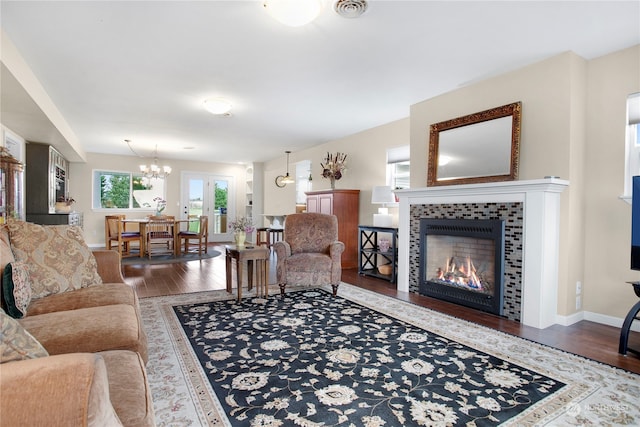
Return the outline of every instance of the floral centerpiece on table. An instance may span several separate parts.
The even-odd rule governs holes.
[[[246,238],[246,233],[252,233],[255,229],[251,218],[247,217],[241,217],[229,223],[229,229],[234,232],[234,238],[237,246],[244,246]]]
[[[156,216],[161,216],[167,205],[167,201],[162,198],[158,196],[153,199],[153,201],[156,202]]]
[[[241,217],[229,223],[229,229],[236,233],[239,232],[251,233],[256,229],[252,222],[252,219],[247,217]]]
[[[331,183],[331,189],[335,189],[335,181],[340,179],[346,169],[346,161],[347,155],[343,153],[337,152],[334,156],[328,152],[323,164],[321,162],[322,172],[322,178],[329,178]]]

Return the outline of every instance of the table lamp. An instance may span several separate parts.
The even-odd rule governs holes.
[[[389,213],[387,205],[392,204],[396,205],[395,195],[394,195],[390,186],[374,186],[372,192],[372,197],[371,204],[381,204],[383,206],[378,208],[378,213],[373,215],[373,225],[381,227],[391,227],[393,218]]]

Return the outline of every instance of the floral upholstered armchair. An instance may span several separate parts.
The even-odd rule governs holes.
[[[283,240],[275,243],[274,247],[277,257],[276,276],[282,295],[287,284],[317,286],[315,285],[331,284],[335,297],[341,278],[341,255],[345,248],[344,243],[338,241],[338,225],[336,216],[317,213],[300,213],[286,216]]]

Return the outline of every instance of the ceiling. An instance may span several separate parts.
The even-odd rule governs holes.
[[[0,1],[0,23],[67,123],[85,152],[134,155],[123,140],[130,139],[137,155],[149,158],[157,144],[160,158],[230,162],[264,161],[284,156],[284,150],[296,151],[337,139],[409,116],[410,105],[483,79],[568,51],[589,59],[640,43],[640,1],[465,1],[369,1],[369,8],[360,18],[348,19],[335,14],[329,1],[318,19],[305,27],[289,28],[272,19],[257,1]],[[64,144],[64,138],[54,130],[32,101],[18,98],[19,83],[2,67],[2,123],[31,140]],[[213,116],[201,107],[205,98],[223,96],[233,104],[231,117]]]

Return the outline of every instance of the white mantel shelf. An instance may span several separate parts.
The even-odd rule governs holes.
[[[410,205],[522,202],[523,206],[523,261],[521,323],[541,329],[556,324],[557,307],[560,206],[560,194],[570,185],[568,181],[555,178],[449,186],[439,186],[405,190],[397,190],[395,193],[399,200],[399,237],[410,236]],[[407,237],[406,243],[398,247],[398,290],[409,292],[409,246]]]

